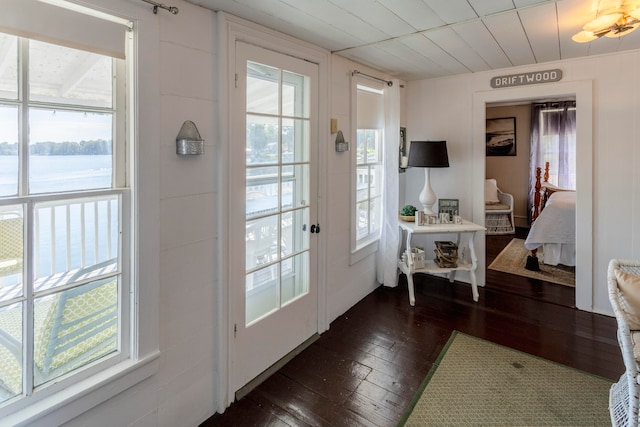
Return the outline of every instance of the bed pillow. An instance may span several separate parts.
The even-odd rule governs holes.
[[[498,193],[497,182],[495,179],[486,179],[484,188],[485,198],[485,204],[497,204],[501,202],[498,197]]]
[[[616,268],[615,273],[616,279],[621,294],[620,303],[624,315],[631,330],[640,330],[640,277],[626,273]]]

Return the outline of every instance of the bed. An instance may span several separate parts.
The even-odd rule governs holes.
[[[524,246],[532,252],[532,257],[538,257],[544,264],[574,266],[576,265],[576,247],[575,243],[576,215],[576,191],[562,190],[548,183],[548,162],[545,168],[545,182],[540,182],[541,168],[537,168],[536,191],[534,201],[533,221]],[[532,269],[536,268],[529,268],[530,260],[527,260],[527,268]],[[541,257],[537,254],[540,249],[542,253]]]

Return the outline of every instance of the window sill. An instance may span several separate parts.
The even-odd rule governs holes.
[[[350,256],[350,265],[353,265],[361,261],[371,255],[375,253],[378,249],[378,245],[379,239],[372,240],[368,243],[364,244],[352,252]]]
[[[47,426],[63,424],[155,374],[159,368],[159,351],[134,362],[128,360],[108,368],[61,391],[51,395],[2,417],[2,423],[14,426]]]

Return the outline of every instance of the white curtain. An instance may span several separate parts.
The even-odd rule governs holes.
[[[531,212],[535,190],[536,174],[536,168],[541,167],[544,174],[545,162],[550,162],[550,183],[563,189],[576,190],[576,101],[559,101],[559,102],[541,103],[532,104],[531,129],[530,170],[529,195],[529,212]]]
[[[384,178],[383,199],[383,209],[381,233],[376,259],[377,273],[377,281],[386,286],[397,286],[397,271],[399,240],[398,220],[399,206],[399,154],[400,132],[400,93],[398,80],[393,80],[393,85],[384,88],[384,116],[385,120],[384,135],[384,153],[383,174]]]

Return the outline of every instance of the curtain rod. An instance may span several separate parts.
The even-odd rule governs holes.
[[[169,6],[150,0],[140,0],[142,1],[154,5],[153,10],[154,14],[157,14],[159,8],[165,9],[175,15],[177,15],[179,11],[177,7]]]
[[[354,76],[357,74],[376,80],[386,83],[388,86],[392,86],[393,84],[393,82],[389,80],[389,81],[370,75],[363,73],[358,70],[353,70],[352,72],[352,76]]]

